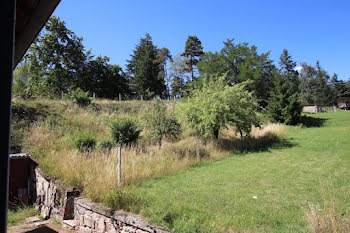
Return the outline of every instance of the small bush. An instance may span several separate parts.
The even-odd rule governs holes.
[[[92,136],[88,134],[84,133],[80,133],[80,134],[74,136],[73,140],[75,148],[76,148],[81,152],[92,151],[95,147],[96,143],[96,139]]]
[[[65,95],[65,99],[66,98],[70,100],[74,103],[78,104],[80,106],[88,106],[91,102],[91,100],[89,96],[89,93],[87,92],[82,91],[79,87],[78,89],[70,91],[69,93]]]
[[[114,142],[119,145],[130,145],[137,142],[139,138],[141,130],[139,130],[135,122],[132,120],[125,118],[121,118],[115,120],[111,122],[110,127],[111,136],[112,136]]]

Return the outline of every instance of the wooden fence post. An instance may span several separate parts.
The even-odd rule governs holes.
[[[117,170],[118,168],[117,172],[118,178],[118,187],[121,187],[121,148],[119,145],[118,150],[118,165]]]
[[[119,103],[121,100],[121,94],[119,92]]]
[[[197,157],[200,163],[201,161],[201,159],[199,151],[199,136],[196,137],[197,151],[196,150],[197,154]]]

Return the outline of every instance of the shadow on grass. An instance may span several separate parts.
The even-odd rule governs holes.
[[[325,118],[318,118],[306,115],[302,115],[300,119],[300,122],[303,128],[304,127],[308,128],[315,127],[320,127],[324,126],[325,122],[329,119]]]
[[[277,149],[290,148],[296,146],[297,144],[290,141],[290,140],[283,138],[281,138],[273,134],[269,133],[261,137],[245,137],[244,140],[246,147],[246,152],[262,152],[267,151],[271,148],[272,149]],[[219,147],[222,151],[223,150],[231,152],[240,153],[242,152],[242,148],[241,141],[239,138],[221,138],[223,139],[218,139],[217,143],[218,149]]]

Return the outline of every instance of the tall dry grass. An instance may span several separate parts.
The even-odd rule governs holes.
[[[47,153],[43,156],[38,158],[41,166],[49,176],[60,180],[64,186],[72,186],[84,190],[85,195],[95,201],[104,201],[104,197],[117,187],[117,149],[108,150],[96,149],[91,152],[81,153],[71,145],[70,137],[59,130],[51,130],[47,124],[38,124],[27,132],[25,141],[28,147],[35,148],[34,154],[40,154]],[[172,142],[166,140],[160,150],[158,145],[146,144],[142,144],[138,146],[122,148],[122,184],[127,185],[134,184],[148,178],[162,176],[181,169],[194,165],[198,163],[196,156],[196,138],[188,136],[180,140]],[[200,145],[200,153],[202,161],[219,159],[226,156],[233,151],[240,151],[240,140],[238,136],[233,133],[234,129],[230,128],[221,132],[220,139],[216,141],[212,140],[202,141]],[[274,143],[275,137],[286,134],[286,130],[282,125],[270,124],[261,129],[254,127],[250,137],[245,139],[250,147],[259,147],[258,143]],[[97,133],[102,131],[101,125],[98,121],[90,122],[85,121],[85,123],[80,123],[85,127],[96,126]],[[86,115],[84,112],[79,119],[85,119]]]
[[[314,233],[346,233],[350,232],[350,218],[349,214],[345,211],[338,200],[344,198],[339,198],[336,190],[333,186],[333,181],[327,180],[320,180],[321,203],[309,202],[308,207],[305,211],[305,217],[308,224],[310,230]]]

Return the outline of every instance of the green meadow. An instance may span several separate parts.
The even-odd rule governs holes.
[[[288,127],[288,135],[282,137],[279,143],[272,145],[267,151],[233,155],[213,162],[208,162],[182,170],[161,178],[151,179],[130,188],[130,191],[136,194],[143,205],[135,207],[140,214],[148,217],[152,222],[162,225],[172,232],[332,232],[349,232],[350,223],[350,111],[340,111],[336,112],[304,116],[304,122],[303,126]]]

